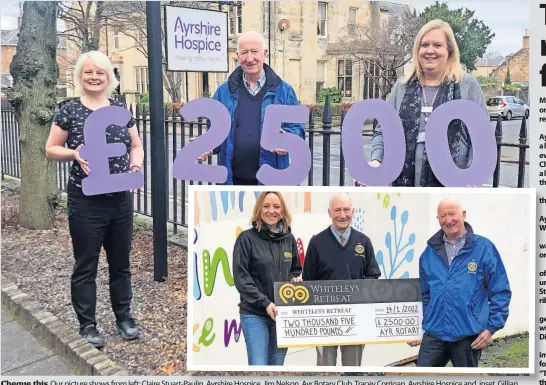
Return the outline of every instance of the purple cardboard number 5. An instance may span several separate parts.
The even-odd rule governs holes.
[[[285,132],[280,132],[282,122],[299,123],[305,123],[308,116],[308,108],[303,106],[295,106],[271,105],[266,109],[261,140],[261,147],[267,150],[282,149],[288,152],[291,158],[290,166],[283,170],[278,170],[268,165],[264,165],[257,171],[257,179],[265,185],[287,185],[285,186],[299,185],[305,178],[309,172],[311,164],[311,152],[303,139],[293,134]]]

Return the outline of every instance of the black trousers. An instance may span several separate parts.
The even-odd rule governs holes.
[[[133,232],[133,194],[128,193],[111,196],[86,196],[81,193],[71,193],[69,188],[67,206],[69,227],[72,241],[75,262],[71,280],[71,288],[72,304],[78,318],[81,330],[90,325],[96,325],[96,278],[101,248],[105,248],[109,270],[109,286],[112,309],[118,322],[131,319],[130,308],[132,297],[130,262],[129,258]]]
[[[478,367],[479,360],[481,355],[481,350],[476,350],[471,348],[471,343],[479,336],[476,335],[452,342],[446,342],[425,333],[422,340],[416,365],[419,367],[445,367],[447,363],[451,360],[453,367]]]

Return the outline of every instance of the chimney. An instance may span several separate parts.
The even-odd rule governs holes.
[[[529,41],[529,30],[527,29],[524,30],[523,43],[523,48],[525,49],[529,49],[530,46]]]
[[[19,6],[18,24],[17,29],[19,30],[21,29],[23,14],[23,1],[20,1]]]

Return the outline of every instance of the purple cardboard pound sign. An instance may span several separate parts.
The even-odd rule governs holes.
[[[478,186],[486,182],[493,175],[496,165],[496,159],[497,153],[494,133],[490,126],[489,115],[475,102],[460,99],[445,103],[436,108],[429,118],[426,128],[425,144],[430,166],[438,180],[446,187],[453,187]],[[472,164],[468,169],[460,169],[452,160],[447,138],[447,129],[450,122],[455,119],[459,119],[464,122],[470,134],[473,149]]]
[[[110,174],[109,159],[111,157],[123,156],[127,153],[126,145],[122,143],[107,143],[106,138],[106,130],[108,126],[113,125],[125,126],[131,118],[131,114],[127,109],[117,106],[107,106],[99,109],[90,114],[86,120],[84,126],[84,146],[80,151],[80,156],[88,162],[91,174],[82,180],[82,191],[87,196],[109,193],[124,191],[141,188],[144,184],[144,177],[142,173],[138,172],[134,172],[115,174]]]
[[[347,112],[343,122],[341,138],[343,152],[347,168],[355,179],[369,186],[386,186],[398,177],[403,167],[406,149],[404,132],[402,124],[394,107],[383,99],[368,99],[354,104]],[[373,116],[381,123],[385,153],[382,164],[378,167],[373,167],[368,164],[362,147],[362,128],[365,121]]]
[[[311,165],[311,155],[309,147],[302,138],[294,134],[286,132],[280,132],[282,122],[299,123],[306,123],[309,112],[308,108],[304,106],[282,105],[269,105],[266,109],[264,119],[262,134],[260,143],[262,148],[266,150],[283,149],[288,152],[291,158],[290,165],[285,170],[278,170],[270,166],[265,164],[261,166],[257,173],[257,179],[265,185],[288,186],[298,186],[308,175]]]

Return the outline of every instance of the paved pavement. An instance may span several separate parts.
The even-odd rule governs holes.
[[[44,375],[71,376],[75,374],[69,364],[50,350],[42,343],[26,330],[13,314],[7,309],[3,307],[1,311],[1,377],[8,376],[35,375]]]

